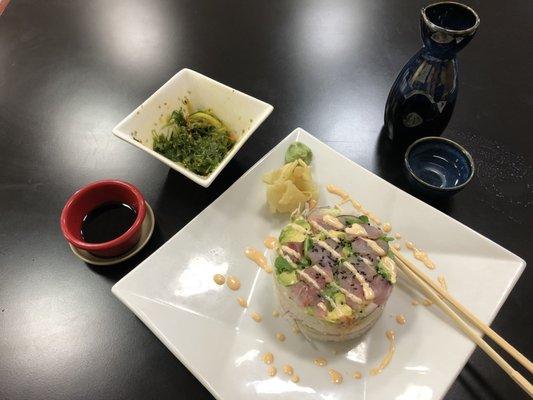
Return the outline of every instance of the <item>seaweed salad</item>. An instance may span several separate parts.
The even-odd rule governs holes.
[[[159,132],[153,131],[153,150],[171,160],[181,164],[190,171],[202,176],[208,176],[220,163],[235,144],[237,137],[209,110],[198,111],[189,115],[181,109],[172,112],[166,125],[161,128]]]

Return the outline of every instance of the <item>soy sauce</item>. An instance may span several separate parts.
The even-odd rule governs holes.
[[[83,240],[89,243],[101,243],[113,240],[125,233],[133,224],[136,218],[136,211],[130,206],[126,204],[117,202],[105,203],[89,212],[83,219],[81,229],[81,233]]]

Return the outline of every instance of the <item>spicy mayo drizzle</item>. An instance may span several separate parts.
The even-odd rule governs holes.
[[[329,192],[340,197],[342,202],[338,205],[340,206],[348,202],[350,202],[354,208],[360,212],[360,213],[365,215],[371,220],[378,225],[381,225],[381,222],[378,217],[371,212],[363,208],[362,205],[348,195],[345,191],[338,187],[330,184],[326,188]]]
[[[435,265],[429,258],[427,253],[415,247],[413,243],[409,241],[410,242],[406,242],[406,247],[413,252],[413,256],[418,260],[422,262],[427,268],[431,269],[435,269]]]
[[[256,264],[267,272],[272,272],[272,268],[268,265],[266,258],[263,254],[256,249],[252,247],[247,247],[245,250],[245,254],[247,258],[248,258]]]
[[[264,240],[264,245],[269,249],[273,249],[276,247],[278,243],[277,239],[273,236],[267,236]]]
[[[389,347],[388,351],[382,360],[378,367],[372,368],[369,374],[374,376],[380,374],[388,365],[392,359],[396,349],[395,342],[395,335],[393,330],[386,331],[386,336],[389,341]]]

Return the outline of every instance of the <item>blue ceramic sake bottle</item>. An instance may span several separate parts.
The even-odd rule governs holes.
[[[474,10],[463,4],[452,2],[442,2],[429,5],[421,9],[420,23],[423,46],[419,52],[413,56],[403,68],[394,82],[388,97],[385,110],[385,129],[390,139],[396,142],[410,143],[419,138],[426,136],[436,136],[441,134],[449,122],[456,102],[458,87],[457,53],[468,44],[473,37],[480,23],[480,19]]]

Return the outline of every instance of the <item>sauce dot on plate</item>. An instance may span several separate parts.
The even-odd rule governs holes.
[[[219,274],[215,274],[213,278],[214,282],[219,285],[223,285],[225,282],[225,277],[223,275]]]
[[[322,357],[319,357],[314,359],[314,364],[321,367],[327,365],[327,361],[326,359]]]
[[[291,377],[291,381],[295,383],[298,383],[300,381],[300,377],[296,374],[295,374]]]
[[[395,318],[397,323],[401,325],[404,325],[406,323],[406,319],[404,315],[402,314],[397,314]]]
[[[245,308],[247,307],[247,303],[246,299],[242,298],[243,297],[238,297],[237,300],[238,304],[242,307]]]
[[[259,313],[255,312],[254,311],[251,315],[251,317],[254,321],[259,323],[260,322],[262,321],[262,317]]]
[[[333,369],[329,369],[328,373],[329,373],[331,380],[333,383],[338,384],[342,383],[343,379],[343,377],[341,373]]]
[[[282,333],[277,333],[276,335],[276,339],[281,342],[284,342],[286,338],[284,334]]]
[[[357,371],[356,371],[353,376],[354,379],[358,380],[362,378],[362,376],[361,372]]]
[[[238,278],[234,276],[228,276],[227,281],[227,285],[230,289],[235,291],[239,289],[241,285],[241,284]]]
[[[283,365],[283,372],[287,375],[292,376],[294,372],[294,370],[292,366],[287,364],[285,365]]]
[[[263,362],[268,365],[273,363],[274,359],[274,357],[272,353],[270,352],[266,352],[262,357]]]
[[[271,365],[267,368],[267,372],[270,377],[274,377],[277,373],[277,370],[275,366]]]
[[[269,249],[273,249],[277,246],[277,242],[278,243],[276,238],[272,236],[268,236],[264,241],[264,245]]]

